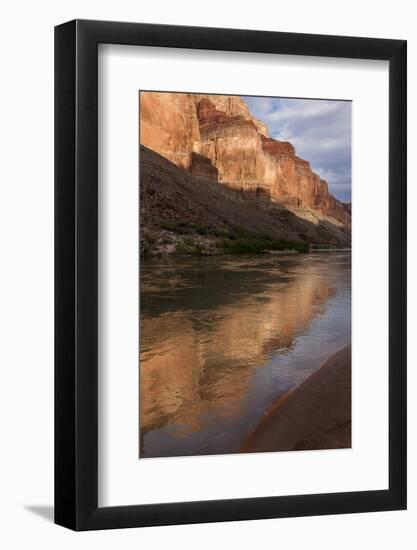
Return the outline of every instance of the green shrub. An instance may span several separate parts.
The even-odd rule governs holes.
[[[222,239],[217,244],[217,246],[223,249],[226,254],[259,254],[269,250],[275,250],[279,251],[288,250],[295,250],[299,252],[308,252],[308,243],[301,241],[291,241],[279,240],[262,237],[246,237],[233,240],[229,239]]]
[[[180,221],[174,221],[170,222],[161,222],[159,227],[174,232],[179,235],[190,235],[177,245],[177,251],[179,254],[198,255],[202,255],[202,247],[200,243],[194,241],[191,235],[197,235],[217,238],[216,243],[217,248],[221,248],[225,254],[260,254],[268,250],[295,250],[299,252],[308,252],[309,246],[308,241],[288,241],[275,239],[266,234],[252,232],[241,228],[237,228],[233,227],[229,229],[220,228],[193,223],[188,223]]]
[[[190,238],[186,238],[183,242],[178,243],[176,247],[177,254],[196,255],[201,255],[203,250],[203,249],[200,243],[194,241]]]

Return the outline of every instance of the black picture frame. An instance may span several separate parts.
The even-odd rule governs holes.
[[[79,20],[74,20],[55,27],[55,523],[76,530],[86,530],[270,518],[394,510],[406,509],[406,40],[394,40],[212,28],[206,28]],[[379,60],[389,60],[389,489],[328,494],[314,494],[112,507],[98,507],[98,498],[98,236],[98,43],[212,50],[215,56],[215,50]]]

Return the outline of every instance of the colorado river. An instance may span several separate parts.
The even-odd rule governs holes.
[[[328,253],[249,256],[171,257],[143,261],[141,266],[140,319],[140,458],[230,453],[236,452],[245,437],[257,424],[269,406],[278,396],[301,383],[333,354],[351,342],[351,271],[350,252],[341,251]]]

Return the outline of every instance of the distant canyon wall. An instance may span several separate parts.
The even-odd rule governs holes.
[[[216,180],[227,186],[244,191],[259,193],[291,209],[309,208],[321,216],[331,218],[342,226],[350,226],[350,216],[344,205],[329,192],[327,183],[313,172],[308,162],[298,157],[292,144],[270,138],[265,124],[253,117],[244,101],[239,96],[209,95],[176,93],[140,92],[140,142],[196,176]]]

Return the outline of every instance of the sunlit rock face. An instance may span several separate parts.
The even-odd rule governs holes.
[[[263,183],[263,156],[262,147],[258,130],[253,121],[240,114],[230,115],[217,109],[214,103],[209,98],[202,98],[197,104],[197,116],[199,124],[201,140],[201,154],[209,158],[219,171],[219,181],[223,182],[230,187],[234,187],[248,191],[255,189]]]
[[[195,102],[193,96],[189,94],[146,92],[141,92],[140,97],[140,141],[147,146],[184,169],[189,170],[191,165],[191,152],[198,149],[200,138],[199,126],[196,114]]]
[[[252,191],[261,192],[290,209],[297,210],[302,216],[303,208],[310,209],[323,218],[330,217],[336,224],[350,227],[350,215],[340,202],[329,193],[327,183],[312,171],[309,162],[298,157],[291,143],[278,141],[268,137],[267,127],[252,116],[245,102],[237,96],[142,92],[140,96],[140,142],[195,175],[216,179],[226,186],[248,192]]]
[[[296,156],[294,147],[289,142],[282,142],[261,136],[262,147],[264,155],[264,182],[270,190],[270,196],[289,208],[298,208],[306,206],[325,216],[329,215],[344,225],[349,221],[341,203],[334,198],[329,192],[327,183],[311,170],[310,163]]]
[[[204,95],[200,94],[194,96],[197,105],[203,100],[209,101],[214,106],[216,110],[221,112],[230,117],[239,116],[246,120],[250,120],[255,126],[260,135],[268,136],[268,130],[265,124],[253,117],[244,101],[238,96],[214,95]]]

